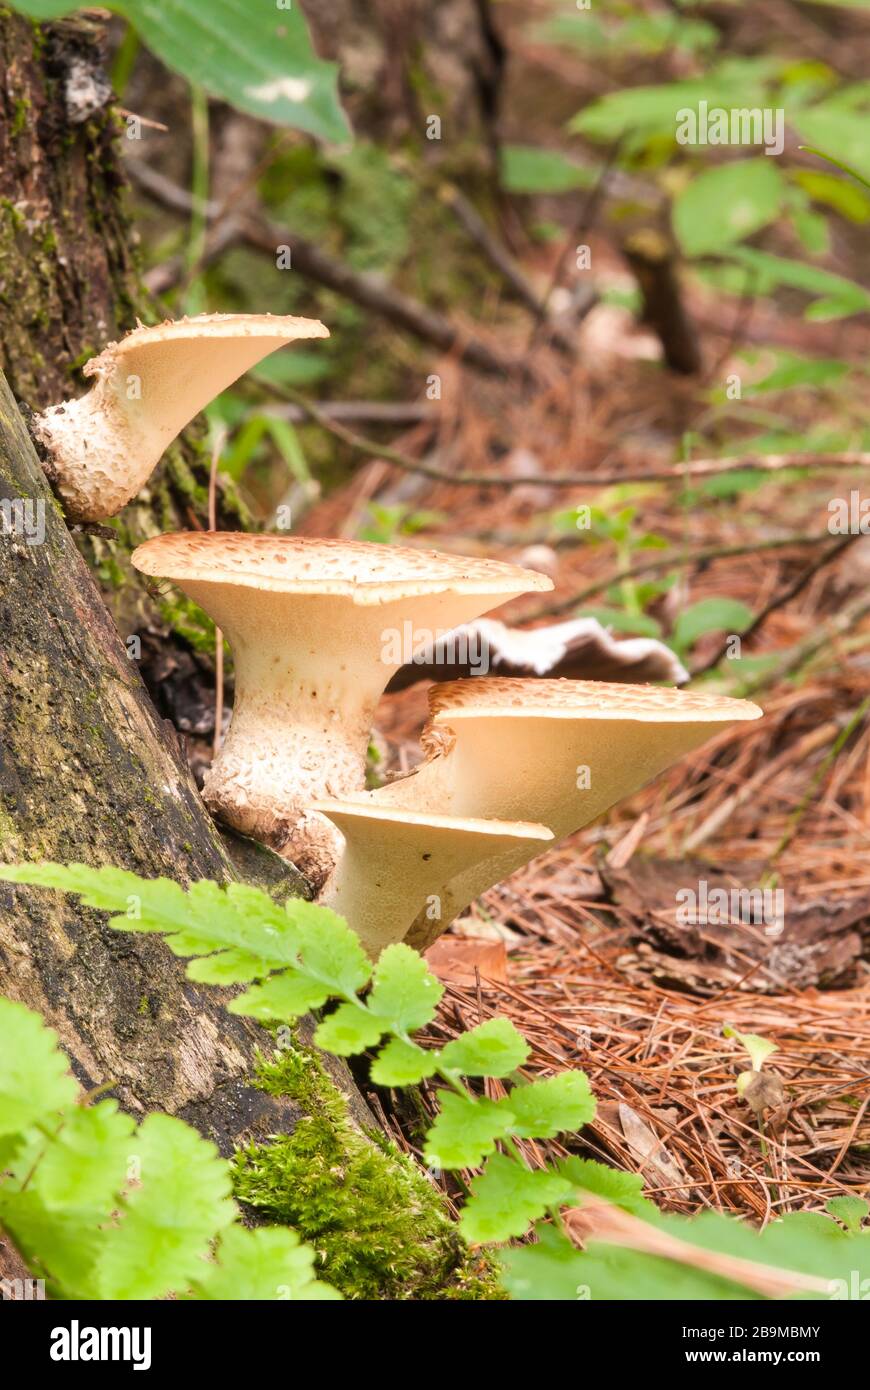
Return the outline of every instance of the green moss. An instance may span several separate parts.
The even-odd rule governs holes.
[[[237,1153],[234,1168],[236,1196],[270,1222],[291,1225],[319,1251],[322,1277],[333,1283],[347,1298],[370,1300],[494,1299],[501,1298],[488,1257],[469,1252],[447,1214],[440,1196],[413,1161],[382,1135],[366,1134],[351,1121],[345,1100],[313,1050],[298,1044],[261,1063],[256,1083],[271,1094],[290,1096],[307,1112],[290,1136],[280,1136],[264,1144],[252,1144]]]
[[[31,108],[31,101],[27,98],[18,98],[15,103],[10,132],[12,138],[16,138],[24,132],[27,126],[28,120],[28,114]]]

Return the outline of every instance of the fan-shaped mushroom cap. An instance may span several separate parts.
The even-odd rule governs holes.
[[[192,418],[224,389],[268,354],[294,340],[329,337],[326,326],[315,320],[285,316],[213,314],[168,321],[154,327],[141,326],[85,364],[84,374],[96,380],[86,396],[48,409],[35,422],[35,431],[49,454],[47,469],[63,498],[69,516],[79,520],[96,520],[114,515],[141,489],[166,448]]]
[[[345,836],[345,851],[320,898],[344,916],[374,957],[388,944],[402,940],[419,911],[437,936],[443,930],[441,897],[445,884],[481,861],[523,845],[528,858],[554,837],[545,825],[419,814],[377,806],[366,800],[320,800],[311,807],[326,816]]]
[[[343,795],[364,788],[366,751],[375,704],[398,665],[433,636],[525,591],[552,588],[548,578],[504,563],[366,543],[229,533],[180,533],[154,538],[133,552],[133,564],[144,573],[170,578],[211,615],[231,643],[236,667],[235,705],[229,735],[204,784],[205,801],[236,828],[279,847],[318,883],[331,867],[337,841],[333,831],[317,816],[302,817],[303,808],[322,795]]]
[[[558,840],[585,825],[733,721],[759,718],[761,710],[750,702],[700,692],[596,682],[479,678],[434,686],[430,692],[431,716],[421,738],[427,757],[417,770],[370,795],[377,802],[421,811],[431,807],[449,815],[510,818],[521,816],[549,824]],[[475,868],[449,887],[454,911],[460,911],[478,894],[525,863],[518,850]],[[417,927],[409,940],[419,943]]]

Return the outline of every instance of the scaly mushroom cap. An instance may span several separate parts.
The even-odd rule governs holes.
[[[431,806],[449,815],[532,819],[550,826],[558,840],[587,824],[733,721],[759,718],[761,711],[750,702],[693,691],[594,682],[479,678],[432,687],[430,694],[431,718],[421,738],[427,758],[416,771],[369,795],[378,803],[424,811]],[[518,851],[480,865],[456,879],[447,891],[453,913],[460,911],[481,892],[526,862]],[[429,944],[427,924],[419,919],[408,938],[412,945]]]
[[[552,590],[553,582],[544,575],[503,562],[458,556],[436,551],[360,542],[290,536],[256,535],[239,532],[179,532],[158,536],[138,547],[132,561],[142,572],[157,576],[212,585],[231,584],[243,588],[283,594],[327,595],[349,599],[357,606],[379,606],[404,598],[452,593],[510,597],[522,592]]]
[[[299,339],[328,337],[328,330],[319,321],[287,316],[214,314],[165,322],[155,327],[141,326],[85,364],[83,373],[96,381],[87,396],[48,409],[35,421],[34,430],[49,454],[46,469],[61,494],[70,518],[91,521],[112,516],[138,493],[166,448],[197,413],[241,375],[279,347]]]
[[[553,587],[547,577],[503,563],[359,542],[223,533],[182,533],[154,538],[133,552],[133,564],[144,573],[170,578],[211,615],[230,641],[236,666],[236,693],[230,733],[204,784],[205,800],[234,827],[279,848],[318,884],[332,865],[337,837],[321,817],[303,815],[304,807],[319,797],[351,793],[364,787],[366,750],[376,703],[394,671],[436,632],[449,629],[522,592]]]
[[[374,958],[385,946],[402,940],[419,911],[438,935],[443,930],[441,893],[445,884],[483,860],[516,848],[518,844],[534,846],[533,854],[554,837],[544,825],[416,814],[373,805],[369,800],[320,800],[310,808],[324,815],[340,830],[346,841],[345,852],[320,898],[344,916]]]

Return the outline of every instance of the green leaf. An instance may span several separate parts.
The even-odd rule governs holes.
[[[438,1054],[424,1049],[412,1042],[394,1038],[386,1043],[371,1066],[370,1077],[375,1084],[388,1087],[413,1085],[435,1074],[438,1064]]]
[[[567,1071],[550,1078],[512,1089],[506,1099],[500,1103],[507,1106],[513,1113],[512,1133],[521,1137],[538,1138],[553,1138],[561,1132],[574,1132],[594,1118],[596,1107],[585,1072]]]
[[[688,649],[704,634],[715,631],[740,633],[749,627],[754,617],[753,611],[740,601],[724,597],[712,597],[700,600],[682,611],[676,619],[672,636],[672,644],[679,652]]]
[[[341,1005],[318,1025],[314,1035],[316,1045],[339,1056],[348,1056],[356,1054],[379,1043],[387,1028],[385,1021],[361,1005],[346,1003]]]
[[[290,1229],[266,1228],[251,1230],[236,1225],[227,1229],[221,1238],[216,1260],[205,1265],[191,1285],[197,1298],[214,1301],[333,1301],[342,1299],[338,1291],[315,1277],[314,1268],[316,1253],[312,1247],[301,1243],[297,1234]]]
[[[822,308],[828,317],[844,316],[870,309],[870,294],[861,286],[852,281],[810,264],[781,257],[749,247],[738,246],[731,249],[728,254],[730,260],[752,272],[754,290],[757,295],[768,294],[782,285],[801,290],[809,295],[822,296]]]
[[[505,1137],[510,1131],[514,1121],[513,1113],[505,1101],[494,1102],[486,1098],[463,1097],[447,1090],[439,1094],[440,1110],[428,1134],[424,1151],[427,1163],[443,1168],[462,1168],[478,1166],[486,1155],[493,1152],[496,1140]]]
[[[764,156],[708,169],[696,176],[675,200],[672,213],[674,229],[685,253],[690,256],[701,256],[719,251],[740,241],[773,221],[779,213],[787,191],[787,185],[772,159]]]
[[[145,43],[170,68],[246,113],[273,123],[293,127],[330,141],[346,141],[349,132],[337,95],[337,66],[317,58],[310,41],[304,16],[298,3],[280,9],[272,3],[251,5],[242,0],[210,0],[206,6],[199,0],[109,0],[107,8],[128,19]],[[16,0],[15,9],[37,20],[57,18],[81,8],[68,0]]]
[[[860,1231],[870,1211],[870,1203],[860,1197],[851,1195],[846,1195],[830,1199],[826,1205],[826,1211],[833,1217],[840,1221],[850,1233],[855,1233]]]
[[[229,1003],[228,1008],[231,1013],[255,1018],[263,1022],[275,1021],[284,1022],[297,1018],[324,1004],[330,996],[330,988],[291,969],[273,975],[258,985],[254,986]]]
[[[634,1214],[641,1215],[654,1211],[654,1204],[643,1196],[643,1179],[640,1175],[615,1169],[594,1160],[587,1160],[572,1156],[559,1162],[557,1166],[557,1172],[572,1183],[575,1188],[602,1198]]]
[[[390,1023],[398,1032],[411,1032],[424,1026],[434,1018],[437,1006],[443,994],[443,987],[431,972],[422,956],[406,945],[395,944],[383,949],[374,970],[373,985],[368,998],[369,1009]]]
[[[262,976],[264,968],[261,958],[248,952],[235,949],[225,951],[191,960],[186,973],[190,979],[199,983],[217,986],[227,986],[237,983],[246,983]]]
[[[543,1225],[537,1230],[538,1244],[510,1248],[498,1253],[502,1272],[501,1282],[513,1301],[576,1301],[580,1298],[589,1297],[588,1288],[583,1283],[584,1257],[568,1239],[552,1226]]]
[[[359,939],[342,918],[327,908],[304,904],[310,913],[297,918],[301,958],[306,972],[328,986],[333,993],[345,996],[354,995],[367,984],[371,976],[372,967]]]
[[[501,186],[505,191],[516,194],[555,194],[591,186],[597,176],[595,169],[577,163],[558,151],[537,147],[521,145],[506,145],[501,148]]]
[[[807,107],[795,113],[793,120],[802,141],[806,142],[807,151],[827,160],[866,186],[870,177],[870,161],[868,157],[866,135],[867,116],[865,112],[841,109],[834,100],[830,100]],[[836,151],[836,158],[827,152]]]
[[[21,1182],[28,1180],[27,1190],[37,1196],[47,1211],[92,1211],[100,1218],[109,1211],[124,1186],[135,1127],[134,1119],[120,1112],[115,1100],[106,1100],[91,1108],[75,1106],[68,1110],[58,1131],[49,1139],[35,1132],[16,1156],[13,1178]]]
[[[78,894],[86,905],[112,913],[109,924],[122,930],[164,934],[171,950],[181,956],[204,955],[220,949],[235,948],[261,961],[260,974],[267,974],[269,970],[297,963],[297,928],[288,914],[263,891],[235,883],[225,889],[210,880],[196,881],[186,893],[177,883],[163,878],[143,879],[132,873],[109,866],[94,868],[80,864],[63,865],[47,863],[0,867],[0,878]],[[340,922],[326,910],[303,904],[312,913],[324,913]]]
[[[812,201],[823,204],[853,223],[863,225],[870,221],[870,198],[865,190],[846,180],[830,173],[813,170],[797,170],[792,172],[792,177]],[[295,354],[286,354],[289,358]]]
[[[4,1189],[0,1186],[0,1223],[11,1235],[29,1270],[37,1277],[45,1279],[51,1296],[86,1298],[94,1297],[93,1274],[103,1241],[95,1212],[48,1210],[37,1195],[27,1190],[18,1196],[4,1197]]]
[[[766,377],[752,386],[750,394],[754,396],[758,394],[783,391],[797,387],[823,387],[841,379],[850,371],[850,364],[840,359],[826,358],[808,358],[782,350],[777,356],[777,364]]]
[[[603,626],[617,631],[643,635],[655,638],[661,636],[661,624],[651,616],[641,613],[636,613],[604,606],[584,606],[581,611],[583,615],[596,618]]]
[[[468,1076],[485,1076],[498,1078],[510,1075],[526,1062],[530,1050],[526,1041],[509,1020],[500,1017],[491,1019],[460,1035],[445,1046],[440,1055],[442,1066]]]
[[[753,1071],[759,1071],[767,1057],[778,1050],[777,1045],[759,1035],[739,1032],[726,1024],[723,1028],[723,1036],[736,1039],[745,1049],[749,1055]]]
[[[75,1100],[78,1085],[70,1074],[68,1060],[57,1046],[57,1035],[45,1025],[39,1015],[11,1000],[0,997],[0,1135],[16,1134],[36,1121],[47,1118]]]
[[[523,1235],[531,1223],[553,1206],[568,1201],[574,1189],[569,1181],[547,1169],[531,1170],[505,1155],[496,1154],[489,1159],[483,1172],[471,1184],[471,1196],[463,1209],[460,1220],[460,1231],[468,1242],[503,1241]]]
[[[233,1220],[229,1171],[214,1147],[177,1118],[152,1113],[139,1128],[134,1155],[140,1165],[141,1183],[127,1195],[120,1221],[106,1230],[97,1276],[100,1299],[149,1299],[183,1289],[195,1278],[202,1275],[202,1262],[216,1233]]]

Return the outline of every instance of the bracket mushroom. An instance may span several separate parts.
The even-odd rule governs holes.
[[[235,662],[235,700],[229,734],[204,783],[203,796],[210,808],[237,830],[264,841],[289,858],[319,887],[333,866],[341,841],[332,824],[306,808],[319,799],[350,795],[365,788],[365,760],[376,703],[397,667],[428,640],[526,591],[552,589],[552,581],[541,574],[499,562],[368,543],[237,533],[173,533],[149,540],[132,554],[132,564],[146,574],[171,579],[212,617],[229,641]]]
[[[534,821],[549,827],[558,841],[584,826],[733,721],[757,719],[763,712],[751,702],[710,694],[659,687],[579,681],[493,678],[449,682],[430,689],[430,719],[420,739],[426,755],[419,768],[366,796],[375,805],[426,816],[431,810],[450,817]],[[504,879],[536,854],[529,841],[510,845],[473,865],[442,886],[445,908],[437,924],[419,914],[406,940],[422,950],[483,890]]]
[[[352,799],[316,801],[311,807],[328,818],[344,836],[345,850],[318,898],[344,917],[374,958],[385,946],[402,941],[419,912],[437,935],[449,924],[441,919],[443,885],[473,868],[477,863],[519,850],[529,859],[554,837],[546,826],[520,822],[468,819],[432,814],[423,815]]]
[[[150,327],[140,326],[84,364],[84,374],[95,379],[91,390],[82,397],[53,406],[34,419],[33,428],[46,456],[44,468],[63,500],[68,517],[77,521],[96,521],[113,516],[141,490],[165,450],[192,418],[237,378],[275,350],[293,341],[330,336],[320,321],[287,316],[215,314],[195,316]]]

